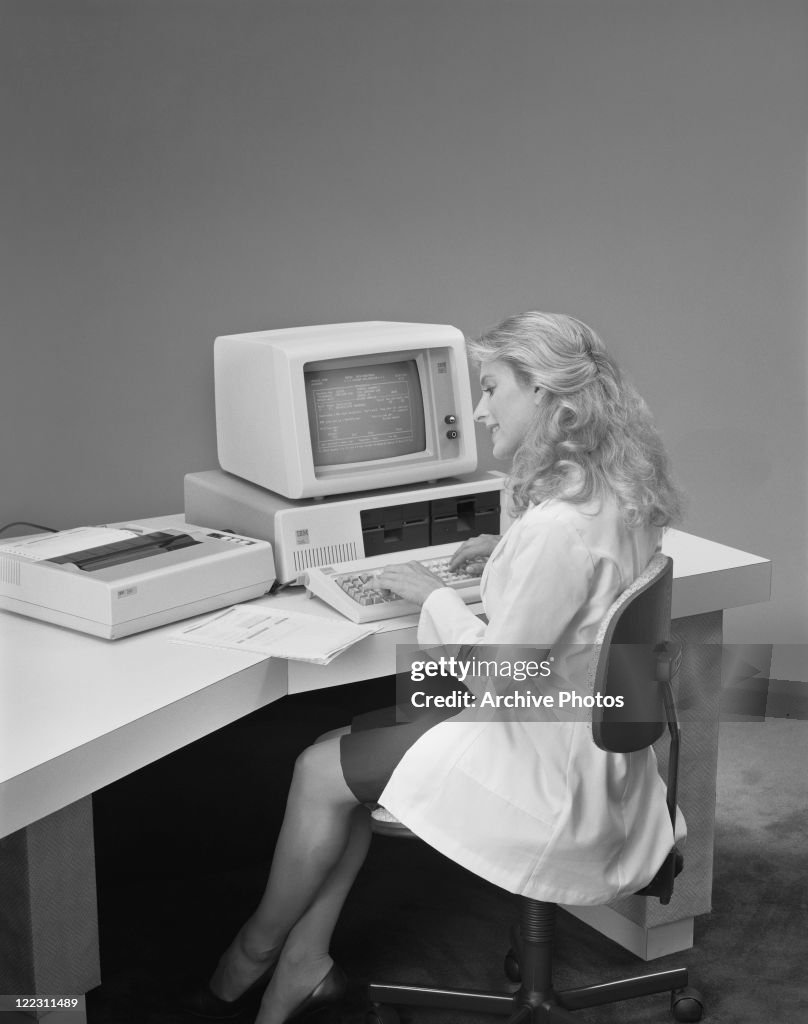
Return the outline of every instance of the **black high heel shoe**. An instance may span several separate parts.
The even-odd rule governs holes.
[[[232,1000],[225,1000],[215,994],[207,983],[203,986],[183,994],[180,1000],[181,1009],[186,1013],[209,1020],[231,1020],[250,1010],[257,1010],[264,992],[274,973],[278,962],[277,958],[241,995]]]
[[[348,980],[344,971],[334,962],[328,973],[314,989],[286,1019],[285,1024],[293,1024],[293,1022],[300,1022],[305,1018],[329,1005],[340,1002],[345,996],[348,988]]]

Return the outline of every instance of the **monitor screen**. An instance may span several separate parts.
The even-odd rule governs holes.
[[[423,396],[415,358],[406,360],[316,368],[304,371],[305,390],[314,467],[341,465],[412,455],[426,450],[426,433]]]

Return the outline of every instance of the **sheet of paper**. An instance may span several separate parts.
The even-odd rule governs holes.
[[[134,531],[107,527],[81,527],[55,533],[43,533],[35,536],[11,540],[0,545],[0,553],[14,554],[32,560],[44,560],[120,541],[128,540],[137,535]]]
[[[266,656],[326,664],[344,650],[376,631],[376,624],[358,625],[345,621],[323,619],[322,617],[245,605],[236,605],[202,621],[189,624],[169,637],[172,642],[199,644],[224,649],[247,651]]]

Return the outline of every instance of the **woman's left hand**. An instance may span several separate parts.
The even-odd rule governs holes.
[[[395,564],[384,568],[368,585],[376,589],[388,589],[408,601],[421,605],[434,590],[442,588],[446,585],[435,575],[418,562],[414,561],[407,563]]]

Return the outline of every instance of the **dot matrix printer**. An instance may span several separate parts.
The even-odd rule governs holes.
[[[264,541],[191,526],[179,530],[153,528],[148,521],[77,529],[16,538],[0,545],[0,608],[112,640],[260,596],[269,590],[275,578],[271,545]]]

